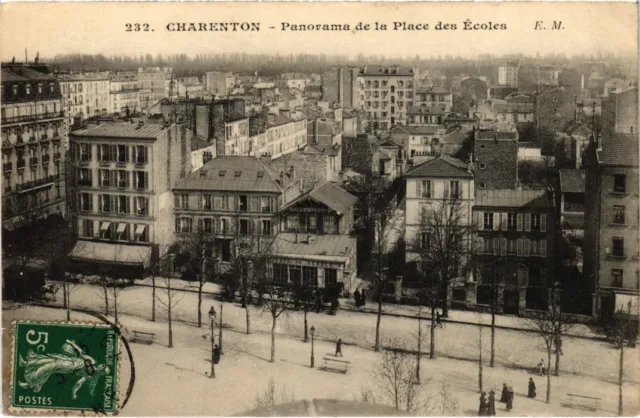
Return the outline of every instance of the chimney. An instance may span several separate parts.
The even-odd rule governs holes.
[[[307,242],[308,244],[312,243],[312,237],[311,235],[307,235]]]
[[[291,165],[289,169],[289,177],[292,179],[290,180],[295,180],[295,169],[293,165]]]
[[[318,143],[319,129],[319,120],[316,120],[312,123],[314,124],[313,143],[315,145],[319,144]]]
[[[275,114],[269,112],[267,115],[267,121],[270,123],[275,123]]]
[[[282,115],[288,118],[291,118],[291,110],[289,109],[281,109],[280,112]]]
[[[298,232],[296,228],[295,233],[295,244],[298,244]]]

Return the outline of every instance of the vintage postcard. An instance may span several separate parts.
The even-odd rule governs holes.
[[[633,416],[640,413],[640,353],[637,348],[640,301],[638,66],[638,4],[631,2],[332,3],[198,2],[43,2],[0,5],[2,184],[2,396],[4,415],[245,416]]]

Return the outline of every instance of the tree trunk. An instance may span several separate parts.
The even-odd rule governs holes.
[[[417,347],[416,370],[416,383],[420,385],[420,370],[421,352],[422,338],[421,317],[421,313],[420,308],[419,306],[418,317],[418,328]]]
[[[495,363],[495,318],[496,320],[495,306],[492,310],[491,315],[491,344],[490,363],[490,367],[493,368]]]
[[[307,310],[305,306],[304,311],[304,341],[305,343],[308,342],[308,329],[307,314]]]
[[[117,296],[117,287],[114,283],[113,291],[114,305],[114,315],[115,323],[117,326],[118,322],[118,315]]]
[[[556,344],[555,363],[555,367],[554,374],[555,376],[559,376],[560,356],[560,348],[559,344]],[[556,340],[559,341],[559,340],[560,339]]]
[[[203,283],[202,278],[201,276],[198,291],[198,295],[197,316],[197,324],[198,328],[202,328],[202,314],[201,310],[202,304],[202,299]]]
[[[172,321],[172,313],[171,286],[170,282],[171,284],[170,275],[169,278],[167,282],[167,292],[168,298],[167,296],[168,305],[167,303],[168,311],[168,347],[171,348],[173,347]]]
[[[105,315],[109,315],[109,308],[108,293],[108,289],[106,284],[107,283],[103,284],[104,297],[105,311]]]
[[[156,285],[155,276],[152,276],[152,316],[151,320],[155,323],[156,317],[155,319],[156,309]]]
[[[275,339],[276,321],[277,321],[276,317],[272,317],[271,339],[271,357],[270,362],[274,363],[275,361]]]
[[[624,358],[624,337],[619,346],[620,353],[619,364],[618,388],[618,415],[623,416],[623,390]]]
[[[219,332],[219,344],[220,354],[224,354],[223,351],[222,336],[223,338],[223,306],[224,306],[222,302],[220,302],[220,313]]]
[[[447,304],[448,300],[448,288],[449,284],[448,279],[441,272],[442,288],[443,292],[442,311],[442,317],[444,318],[448,318],[448,308]]]
[[[479,367],[479,392],[483,392],[483,374],[482,353],[482,326],[479,326],[479,363],[478,361]]]
[[[68,283],[67,279],[65,276],[65,280],[63,283],[63,307],[66,309],[68,305],[67,296],[67,290],[66,290]]]
[[[435,357],[435,301],[432,301],[431,306],[431,315],[430,336],[430,359],[434,359]]]
[[[71,321],[70,312],[71,314],[70,292],[70,288],[68,283],[66,292],[67,296],[66,298],[67,300],[66,313],[67,321],[69,322]]]
[[[551,397],[551,374],[549,368],[549,366],[551,362],[551,346],[552,348],[551,342],[547,348],[547,355],[548,359],[547,366],[546,374],[547,378],[546,399],[546,403],[550,403]]]
[[[382,305],[382,289],[383,288],[379,289],[378,298],[378,305],[377,318],[376,325],[375,344],[374,349],[377,353],[378,352],[380,347],[380,327],[381,323]]]

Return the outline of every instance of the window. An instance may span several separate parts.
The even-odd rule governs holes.
[[[516,254],[517,252],[516,244],[516,240],[508,240],[507,245],[507,253],[510,254]]]
[[[117,224],[116,235],[116,240],[128,240],[129,238],[128,229],[129,231],[128,224],[124,223],[119,223]]]
[[[139,216],[144,216],[148,214],[148,199],[145,197],[135,197],[135,213]]]
[[[486,170],[486,164],[484,163],[480,163],[479,165],[480,169],[484,170],[485,168]]]
[[[301,284],[302,282],[302,269],[300,266],[296,266],[290,265],[289,268],[289,274],[290,282],[294,284]]]
[[[418,197],[422,197],[431,198],[432,189],[432,185],[430,180],[423,180],[417,183],[418,190],[418,194],[417,192]]]
[[[623,287],[623,270],[621,269],[613,269],[611,270],[612,282],[612,287]]]
[[[135,163],[138,164],[146,164],[148,161],[148,151],[146,146],[136,146],[135,149]],[[209,153],[209,160],[211,159],[211,153]],[[209,161],[207,160],[202,161],[204,162]]]
[[[129,176],[127,171],[122,170],[118,170],[117,173],[117,187],[122,188],[128,188],[129,186]]]
[[[527,232],[531,231],[531,214],[525,214],[524,217],[525,224],[524,229]]]
[[[524,255],[525,257],[529,257],[531,254],[531,244],[530,246],[531,241],[528,239],[523,239],[523,249]]]
[[[118,208],[117,210],[119,214],[129,214],[130,212],[130,204],[128,196],[118,196],[117,199]]]
[[[288,214],[286,217],[286,229],[291,232],[300,230],[299,229],[299,218],[297,214]]]
[[[205,218],[201,220],[202,222],[202,231],[205,233],[213,233],[213,219],[209,218]]]
[[[542,214],[532,214],[531,217],[531,230],[534,231],[540,231],[545,232],[546,226],[543,229],[543,223],[546,224],[546,219],[546,215]],[[544,219],[545,217],[544,222],[543,221],[543,217]]]
[[[270,212],[272,211],[271,198],[267,196],[263,196],[262,198],[261,196],[261,211],[264,212]]]
[[[117,162],[121,163],[125,163],[128,162],[129,158],[129,147],[125,145],[117,145]]]
[[[625,193],[626,191],[626,175],[622,174],[615,174],[614,177],[614,192],[617,193]]]
[[[134,237],[135,241],[140,242],[148,242],[149,240],[148,233],[148,229],[146,225],[142,224],[137,224],[139,225],[135,225],[134,233]]]
[[[303,284],[310,287],[317,287],[318,282],[317,279],[317,268],[315,267],[308,267],[304,266],[302,270],[303,270]]]
[[[92,206],[91,195],[87,193],[80,193],[79,197],[80,205],[80,210],[82,211],[89,212],[92,210]]]
[[[189,209],[189,203],[188,194],[176,194],[175,199],[175,204],[176,208],[181,209]]]
[[[477,252],[478,254],[482,254],[484,251],[484,239],[482,238],[478,238],[477,241]]]
[[[148,173],[143,171],[134,171],[134,177],[136,184],[136,188],[140,190],[144,190],[148,189]]]
[[[99,201],[100,205],[99,205],[101,213],[102,212],[107,213],[111,212],[111,196],[109,195],[100,195],[99,197]]]
[[[228,223],[228,219],[222,218],[219,223],[219,233],[222,234],[227,234],[229,230]]]
[[[79,168],[78,179],[78,183],[76,183],[80,186],[90,186],[92,185],[92,181],[91,170],[86,168],[81,168],[80,170]]]
[[[98,160],[101,162],[108,162],[112,161],[112,156],[111,149],[110,145],[106,144],[99,144],[98,147]]]
[[[82,222],[83,236],[87,238],[94,238],[94,225],[93,220],[83,220]]]
[[[105,187],[110,187],[110,171],[108,170],[100,170],[100,186]]]
[[[89,144],[80,144],[80,160],[83,161],[89,161],[91,158],[91,149]]]
[[[613,245],[612,255],[615,257],[624,257],[624,239],[620,237],[613,237],[612,240],[612,247]]]
[[[178,217],[180,218],[176,218],[176,232],[185,233],[191,232],[192,230],[192,220],[191,218],[183,217]]]
[[[613,207],[613,223],[616,224],[625,224],[625,206],[615,205]]]
[[[262,235],[271,235],[271,221],[269,220],[263,220],[261,221],[262,227],[261,231]]]
[[[428,232],[422,232],[421,235],[421,247],[422,249],[426,249],[428,250],[431,246],[431,234]]]
[[[325,275],[325,286],[337,284],[337,270],[335,269],[330,268],[326,268],[324,269]]]
[[[274,263],[273,266],[273,275],[274,281],[275,283],[286,284],[288,281],[288,267],[286,264]]]
[[[245,195],[241,195],[240,197],[239,195],[238,206],[238,210],[240,211],[244,211],[244,212],[248,211],[248,197]]]
[[[451,199],[458,199],[462,198],[460,183],[459,181],[450,181],[450,195]]]
[[[43,87],[42,83],[39,83],[37,87],[38,94],[42,94],[43,88]]]
[[[510,230],[515,230],[516,228],[516,217],[517,219],[516,213],[508,213],[507,216],[507,229]]]
[[[206,210],[211,210],[212,208],[212,195],[210,194],[203,194],[202,197],[202,208]]]
[[[245,219],[240,219],[239,222],[239,231],[240,235],[248,235],[249,233],[249,220]]]
[[[338,233],[336,219],[334,215],[325,215],[323,221],[323,226],[324,230],[323,232],[327,234],[334,234]]]
[[[493,213],[484,213],[484,220],[483,224],[484,230],[492,230],[493,228]]]
[[[26,84],[25,87],[26,94],[29,95],[31,94],[31,86],[30,84]]]
[[[111,222],[101,222],[100,229],[100,238],[103,239],[111,239],[113,230]]]

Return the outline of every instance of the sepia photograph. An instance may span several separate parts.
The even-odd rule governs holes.
[[[633,2],[259,2],[13,2],[0,4],[2,183],[2,414],[7,415],[94,416],[637,416],[640,412],[640,197],[638,99],[638,4]]]

